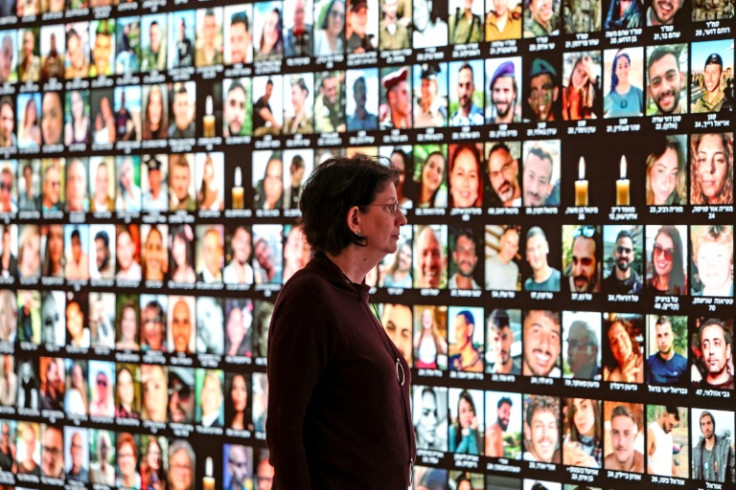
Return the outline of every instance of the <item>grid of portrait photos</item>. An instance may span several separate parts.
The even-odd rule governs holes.
[[[327,159],[362,154],[377,157],[398,171],[398,210],[408,216],[397,247],[367,277],[377,317],[412,368],[412,416],[417,444],[414,490],[686,488],[728,489],[736,486],[733,341],[734,325],[734,0],[208,0],[0,0],[0,488],[269,489],[274,478],[266,444],[268,326],[280,287],[309,261],[312,251],[299,224],[301,191],[313,170]]]

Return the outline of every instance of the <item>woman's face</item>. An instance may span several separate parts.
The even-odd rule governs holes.
[[[63,252],[63,229],[61,229],[61,225],[50,225],[48,234],[47,235],[49,257],[52,263],[60,263]]]
[[[260,50],[268,52],[272,49],[278,40],[279,36],[278,28],[279,16],[275,11],[271,11],[268,16],[265,24],[263,28],[264,47],[263,45]]]
[[[703,195],[710,201],[718,198],[722,191],[727,177],[729,163],[726,156],[726,150],[723,145],[723,140],[719,135],[713,134],[704,134],[701,139],[697,149],[697,177],[699,180]]]
[[[425,309],[422,315],[422,326],[424,329],[428,329],[428,330],[432,328],[433,324],[432,312],[428,309]]]
[[[611,351],[614,358],[620,366],[623,366],[625,362],[632,354],[632,347],[631,340],[625,328],[621,323],[617,322],[609,329],[608,338]]]
[[[653,205],[664,205],[668,198],[675,190],[677,182],[678,172],[678,159],[677,152],[673,149],[668,147],[664,153],[654,163],[649,171],[649,177],[654,200]]]
[[[588,77],[582,62],[578,62],[575,66],[571,78],[571,83],[574,88],[579,88],[585,84],[588,80]]]
[[[30,99],[26,106],[25,116],[26,118],[26,126],[32,126],[37,124],[37,116],[38,118],[37,111],[35,101],[32,99]]]
[[[673,269],[674,264],[673,260],[674,256],[674,246],[672,238],[668,235],[664,233],[659,233],[656,238],[653,248],[652,259],[655,272],[658,276],[669,276]]]
[[[450,188],[454,206],[462,208],[473,207],[476,203],[478,198],[479,178],[479,165],[472,152],[468,150],[461,150],[460,154],[457,155],[450,176]]]
[[[83,375],[81,366],[77,364],[72,366],[72,386],[79,389],[83,387]]]
[[[186,244],[184,240],[181,236],[177,235],[173,238],[172,249],[172,255],[177,267],[182,267],[186,265]]]
[[[162,267],[161,259],[163,250],[162,237],[159,231],[154,228],[149,233],[145,245],[147,272],[157,272],[161,271]]]
[[[143,392],[144,404],[150,420],[165,422],[168,400],[166,377],[161,367],[153,367],[145,384]]]
[[[580,434],[590,437],[594,436],[595,424],[595,410],[593,402],[588,399],[574,399],[573,403],[574,413],[573,420],[577,430]]]
[[[719,289],[728,287],[732,280],[732,254],[726,244],[709,241],[700,245],[696,259],[699,277],[705,288],[712,289]]]
[[[328,14],[329,17],[327,27],[328,32],[334,36],[337,36],[341,34],[343,30],[345,21],[345,7],[343,2],[335,1],[332,6]]]
[[[405,244],[401,248],[399,252],[399,258],[398,256],[399,264],[399,269],[401,270],[408,271],[411,266],[412,252],[410,246]]]
[[[148,106],[147,110],[149,123],[151,127],[158,128],[161,122],[163,109],[163,104],[161,92],[156,86],[150,90],[148,101]]]
[[[629,77],[630,63],[628,59],[624,56],[619,56],[616,62],[615,73],[620,83],[621,82],[627,82]]]
[[[71,108],[72,114],[74,119],[81,119],[83,115],[84,108],[84,104],[81,96],[79,92],[75,91],[71,93]]]
[[[135,472],[136,463],[135,454],[135,450],[130,443],[128,443],[119,448],[117,456],[121,477],[131,477]]]
[[[146,459],[147,464],[151,470],[156,471],[160,469],[161,455],[161,449],[157,441],[153,437],[149,444]]]
[[[232,309],[228,318],[227,329],[227,335],[232,345],[239,346],[245,334],[242,324],[242,312],[240,308],[234,308]]]
[[[422,185],[434,193],[439,187],[441,183],[445,165],[444,158],[438,154],[432,154],[427,160],[422,171]]]
[[[458,409],[459,412],[458,417],[459,423],[461,428],[469,428],[471,425],[476,415],[474,410],[472,406],[468,401],[463,398],[461,398],[459,402]]]
[[[124,309],[122,313],[121,326],[121,334],[122,340],[131,341],[135,339],[137,329],[136,314],[135,309],[129,306]]]
[[[391,164],[391,168],[395,170],[399,173],[399,179],[397,187],[403,185],[405,178],[405,163],[404,159],[402,155],[398,153],[393,153],[390,158]]]
[[[127,369],[123,369],[118,373],[117,386],[117,392],[120,403],[128,407],[132,405],[134,398],[134,385],[131,373]]]
[[[235,412],[244,412],[246,408],[248,399],[247,386],[244,377],[241,375],[237,375],[233,378],[231,392],[231,399]]]

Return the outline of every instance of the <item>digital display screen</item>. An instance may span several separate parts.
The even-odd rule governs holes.
[[[412,417],[418,452],[413,486],[416,490],[627,488],[731,488],[736,484],[733,355],[734,3],[667,0],[277,0],[237,3],[185,0],[1,0],[0,10],[0,487],[175,488],[270,488],[273,475],[266,447],[268,327],[279,289],[309,261],[312,251],[298,222],[301,192],[312,171],[329,157],[362,153],[379,157],[401,173],[396,193],[406,219],[396,253],[389,255],[365,278],[386,332],[412,367]]]

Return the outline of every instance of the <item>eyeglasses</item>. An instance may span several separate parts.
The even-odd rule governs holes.
[[[102,378],[98,378],[96,382],[97,385],[99,386],[106,387],[107,385],[108,384],[106,379]]]
[[[659,255],[663,255],[666,260],[673,261],[674,249],[670,248],[666,248],[656,242],[653,247],[653,255],[655,256]]]
[[[5,191],[11,191],[13,186],[12,187],[12,183],[10,183],[0,182],[0,190]]]
[[[336,19],[344,19],[345,17],[344,13],[340,12],[336,11],[338,10],[333,10],[328,14],[332,17]]]
[[[574,239],[582,236],[586,238],[592,238],[595,234],[595,227],[591,225],[587,225],[582,227],[581,227],[574,230],[572,235]]]
[[[248,464],[244,461],[235,461],[231,459],[229,459],[229,464],[230,464],[238,468],[245,468],[247,465]]]
[[[192,390],[189,386],[185,384],[181,384],[168,390],[169,397],[172,397],[176,393],[179,399],[185,399],[189,398],[192,394]]]
[[[398,211],[399,207],[399,202],[397,201],[393,201],[392,203],[386,204],[373,204],[367,205],[371,207],[378,206],[382,207],[388,211],[391,215],[395,215]]]
[[[620,254],[629,254],[633,252],[633,249],[628,247],[618,246],[616,249],[616,251]]]

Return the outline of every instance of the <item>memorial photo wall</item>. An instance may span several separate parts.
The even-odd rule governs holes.
[[[0,488],[270,488],[273,476],[266,445],[268,325],[279,290],[313,255],[298,222],[300,195],[312,171],[329,158],[369,154],[399,171],[397,211],[408,216],[396,250],[366,276],[376,314],[412,370],[412,416],[417,444],[415,490],[688,488],[728,489],[736,485],[733,340],[734,154],[734,1],[620,0],[327,0],[217,1],[1,0],[0,16]]]

